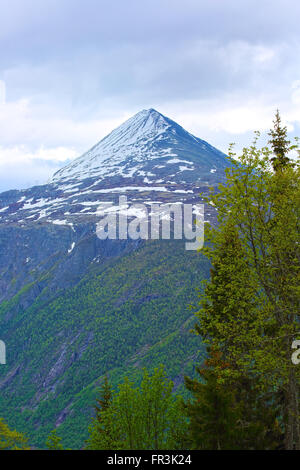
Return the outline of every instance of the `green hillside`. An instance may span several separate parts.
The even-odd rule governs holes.
[[[0,307],[0,332],[7,345],[7,364],[0,369],[0,414],[11,425],[28,434],[33,445],[43,448],[47,435],[56,426],[65,446],[76,448],[82,446],[86,437],[97,389],[104,374],[108,373],[115,387],[126,374],[138,381],[145,366],[151,370],[161,363],[165,364],[168,374],[174,381],[177,390],[181,388],[184,373],[193,374],[192,363],[203,354],[203,348],[198,338],[189,332],[195,321],[188,305],[197,299],[196,287],[201,288],[201,281],[208,276],[208,262],[201,254],[185,251],[182,241],[149,241],[134,252],[112,260],[107,264],[93,263],[86,275],[75,287],[61,292],[58,297],[45,303],[46,296],[38,298],[29,309],[20,309],[17,314],[9,315],[10,310],[16,303],[16,297]]]

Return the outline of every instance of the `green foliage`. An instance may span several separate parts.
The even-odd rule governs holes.
[[[107,448],[111,448],[114,444],[114,440],[112,428],[112,424],[107,419],[105,412],[110,408],[112,404],[113,394],[112,388],[110,384],[106,375],[103,382],[102,386],[99,391],[99,396],[96,401],[95,409],[96,413],[96,418],[92,418],[92,425],[89,427],[90,437],[89,441],[87,441],[87,445],[90,450],[94,450],[99,449],[104,446]]]
[[[108,409],[111,403],[113,394],[112,393],[112,389],[110,384],[109,383],[107,375],[106,375],[104,379],[104,382],[99,392],[99,396],[96,401],[96,403],[97,403],[95,407],[96,413],[96,417],[99,423],[101,423],[101,413],[107,409]]]
[[[290,160],[287,154],[293,147],[289,146],[291,142],[287,139],[287,128],[281,126],[281,120],[280,115],[278,109],[275,116],[274,124],[274,128],[270,130],[269,135],[271,138],[268,143],[271,145],[273,152],[276,155],[270,159],[272,163],[274,171],[278,171],[283,168],[290,164]]]
[[[113,394],[113,398],[109,405],[103,408],[98,419],[94,419],[90,428],[90,436],[88,443],[88,449],[112,449],[116,450],[127,449],[133,450],[152,449],[175,449],[181,447],[187,424],[186,420],[182,414],[182,402],[179,397],[175,398],[172,393],[173,383],[167,378],[162,366],[151,375],[145,369],[140,387],[134,387],[133,383],[127,378],[119,386],[119,391]]]
[[[24,435],[20,433],[15,430],[11,430],[8,426],[4,421],[4,420],[0,418],[0,450],[29,450],[28,443],[28,439]]]
[[[205,353],[203,346],[190,332],[194,319],[187,305],[197,300],[196,288],[208,274],[209,262],[197,253],[185,251],[183,242],[167,241],[148,242],[132,253],[93,265],[88,273],[74,288],[65,289],[57,298],[46,302],[39,297],[30,308],[21,307],[15,315],[8,315],[15,306],[15,299],[0,306],[0,331],[5,332],[2,338],[7,344],[7,365],[0,367],[0,381],[11,378],[1,390],[0,413],[10,425],[25,431],[34,446],[43,448],[49,434],[59,420],[59,433],[63,438],[64,446],[70,448],[81,448],[88,437],[88,428],[99,386],[107,372],[114,389],[127,377],[139,385],[144,367],[151,371],[163,362],[176,386],[176,393],[183,388],[182,372],[193,375],[193,361]],[[14,375],[15,368],[20,365],[19,373]]]
[[[57,435],[57,431],[56,429],[52,431],[51,432],[46,442],[46,446],[48,450],[63,450],[63,447],[61,443],[62,438]]]
[[[186,404],[186,412],[190,420],[188,442],[191,449],[208,450],[244,450],[275,449],[281,446],[282,436],[276,416],[277,408],[268,398],[257,394],[255,388],[255,381],[249,377],[241,377],[234,382],[224,384],[219,378],[219,369],[227,370],[230,365],[221,360],[221,353],[211,352],[211,356],[205,363],[204,368],[196,368],[200,376],[200,381],[186,377],[185,382],[188,389],[193,395],[193,399]]]
[[[200,300],[200,309],[196,314],[198,319],[197,332],[216,350],[222,352],[223,359],[231,366],[227,368],[218,367],[218,383],[229,384],[240,380],[245,376],[254,378],[256,393],[272,397],[272,403],[281,403],[280,417],[283,421],[286,449],[300,448],[299,417],[299,407],[298,403],[300,371],[291,361],[291,344],[299,335],[299,308],[300,290],[299,275],[300,271],[299,220],[300,204],[299,163],[280,166],[280,171],[273,172],[271,150],[267,148],[257,148],[257,137],[252,146],[244,149],[239,164],[232,158],[232,168],[228,169],[226,184],[219,187],[219,192],[209,198],[218,211],[218,227],[208,227],[206,234],[208,242],[203,251],[212,263],[211,279],[206,283],[204,296]],[[236,156],[231,149],[230,157]]]
[[[238,411],[234,405],[234,396],[232,391],[229,387],[225,387],[218,383],[218,378],[214,368],[201,369],[197,369],[204,383],[185,377],[186,387],[190,390],[193,395],[194,400],[189,401],[186,406],[186,410],[187,414],[190,419],[189,434],[190,448],[195,449],[210,450],[231,449],[235,447],[235,443],[236,431],[235,426],[238,419]]]

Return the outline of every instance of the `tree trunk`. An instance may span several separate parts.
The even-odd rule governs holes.
[[[294,369],[291,369],[287,386],[285,397],[285,450],[300,450],[299,408],[299,391]]]

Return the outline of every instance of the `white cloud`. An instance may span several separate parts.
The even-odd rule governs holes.
[[[2,80],[0,80],[0,106],[5,104],[6,100],[6,89],[5,82]]]
[[[5,83],[0,80],[0,88],[3,92],[0,102],[0,192],[9,189],[18,189],[46,183],[53,174],[66,163],[80,155],[92,146],[129,116],[129,114],[120,113],[119,117],[115,119],[88,119],[84,118],[80,121],[71,117],[63,117],[56,114],[54,109],[46,102],[35,104],[32,99],[24,98],[14,101],[5,100]]]
[[[0,191],[8,189],[19,189],[46,183],[53,173],[59,169],[64,161],[74,158],[78,154],[73,149],[61,147],[55,148],[48,148],[41,147],[34,152],[22,144],[21,146],[9,147],[4,148],[0,146]]]
[[[42,146],[34,152],[30,152],[32,151],[24,145],[20,145],[22,146],[8,147],[4,148],[0,146],[0,168],[8,164],[13,165],[17,165],[30,163],[34,164],[34,160],[43,161],[49,161],[59,166],[63,162],[74,158],[78,156],[77,152],[73,149],[63,147],[51,148],[46,148]]]
[[[86,150],[89,146],[93,145],[108,132],[121,122],[124,112],[118,119],[88,119],[84,116],[81,121],[71,116],[67,117],[61,117],[59,108],[55,109],[43,101],[38,106],[26,97],[13,102],[7,101],[0,106],[0,143],[2,146],[29,145],[34,149],[43,145],[46,147],[62,146],[69,147],[75,147],[80,151]]]

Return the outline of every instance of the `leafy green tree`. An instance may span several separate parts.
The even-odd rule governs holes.
[[[181,397],[175,398],[172,393],[174,383],[166,377],[163,365],[155,370],[152,376],[145,370],[138,397],[138,414],[141,425],[141,432],[140,437],[142,448],[151,449],[176,448],[181,448],[181,440],[185,433],[186,425],[183,415]]]
[[[185,433],[187,421],[182,412],[182,402],[179,398],[175,398],[172,393],[173,383],[167,378],[162,366],[151,375],[145,370],[140,387],[134,387],[134,384],[127,379],[119,386],[118,392],[114,392],[110,406],[100,412],[101,417],[99,426],[99,420],[93,420],[90,430],[90,437],[88,443],[88,449],[135,449],[139,450],[146,449],[157,449],[180,448],[181,440]]]
[[[220,383],[230,383],[246,377],[253,377],[256,383],[255,394],[266,396],[272,395],[273,404],[280,403],[280,417],[282,421],[286,449],[300,449],[299,416],[299,392],[300,370],[291,362],[291,347],[293,339],[299,338],[299,312],[300,294],[299,271],[300,250],[299,217],[300,205],[299,160],[292,165],[284,165],[284,159],[280,160],[280,171],[273,171],[272,151],[268,147],[258,148],[257,144],[258,134],[250,148],[244,148],[239,164],[231,147],[230,154],[232,165],[227,171],[227,182],[219,187],[219,191],[208,198],[218,211],[218,227],[207,227],[206,235],[207,243],[203,250],[213,265],[211,278],[206,285],[204,294],[200,301],[200,309],[196,314],[198,320],[197,331],[208,344],[220,352],[231,367],[224,369],[217,367]],[[282,155],[277,146],[278,156]]]
[[[29,450],[30,448],[28,445],[28,439],[24,435],[20,433],[15,430],[11,430],[8,425],[4,421],[4,420],[0,418],[0,450]]]
[[[61,443],[61,436],[60,438],[57,434],[57,430],[56,429],[52,431],[51,432],[47,439],[46,444],[47,448],[50,450],[63,450],[63,447]]]

